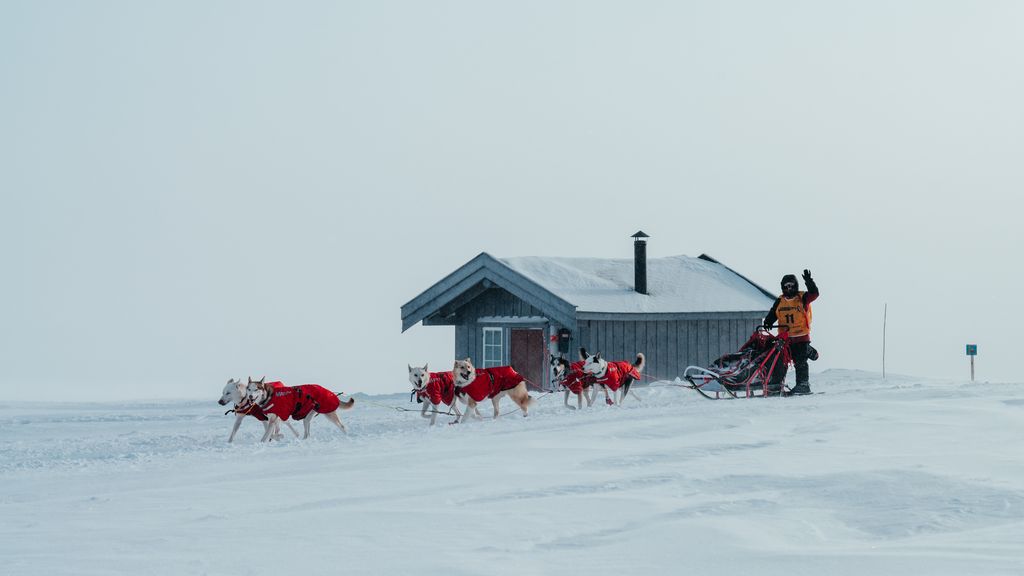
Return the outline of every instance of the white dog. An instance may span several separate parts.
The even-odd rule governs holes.
[[[243,419],[247,416],[251,416],[261,421],[264,427],[264,434],[270,427],[269,419],[257,406],[245,401],[245,387],[240,380],[229,379],[223,390],[222,396],[218,403],[223,406],[233,403],[236,418],[227,442],[232,442],[238,430]],[[272,435],[273,440],[281,440],[284,436],[276,430]],[[298,437],[297,431],[290,422],[286,423],[297,439]]]
[[[410,382],[413,387],[413,392],[423,404],[420,415],[425,418],[430,418],[430,426],[434,425],[442,404],[450,406],[456,417],[452,423],[457,423],[462,417],[457,401],[458,397],[455,393],[454,377],[452,372],[430,372],[426,363],[422,368],[408,365]],[[482,418],[479,412],[474,405],[477,417]]]
[[[640,378],[640,373],[645,365],[645,355],[638,352],[636,359],[632,364],[626,361],[609,362],[601,357],[600,353],[593,355],[587,354],[585,350],[581,349],[581,355],[585,357],[583,368],[584,373],[594,376],[594,382],[602,387],[606,397],[606,403],[620,405],[628,394],[632,383]],[[609,396],[609,390],[617,397],[614,402]],[[634,392],[634,397],[639,399]]]
[[[264,383],[263,379],[256,381],[250,378],[246,388],[246,398],[260,408],[268,417],[271,427],[263,436],[262,441],[268,441],[282,419],[286,421],[289,417],[303,421],[305,432],[303,438],[308,438],[312,419],[317,414],[322,414],[343,432],[347,431],[338,414],[342,410],[351,409],[355,402],[354,398],[344,403],[340,402],[337,395],[324,387],[314,384],[305,384],[298,386],[286,386],[279,382]]]

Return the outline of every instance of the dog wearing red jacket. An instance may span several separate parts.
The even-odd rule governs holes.
[[[232,403],[236,418],[227,442],[231,443],[237,432],[243,419],[247,416],[251,416],[262,422],[265,432],[270,426],[268,417],[256,405],[249,402],[245,397],[245,388],[240,379],[229,379],[223,390],[222,396],[218,403],[222,406]],[[290,422],[285,422],[297,439],[298,433]],[[284,435],[275,432],[270,439],[281,440]]]
[[[486,399],[492,400],[495,420],[500,415],[499,404],[501,398],[507,396],[513,400],[522,411],[524,417],[528,415],[528,409],[533,400],[528,392],[525,379],[510,366],[506,366],[478,369],[474,367],[470,358],[454,361],[453,372],[455,380],[455,394],[459,399],[467,404],[466,414],[475,413],[476,418],[480,418],[476,405]]]
[[[600,386],[605,394],[607,405],[621,405],[628,394],[631,384],[640,378],[640,373],[643,369],[645,364],[645,357],[643,353],[638,353],[633,363],[626,361],[609,362],[601,357],[601,353],[590,355],[582,347],[579,352],[585,359],[583,367],[584,372],[593,376],[596,384]],[[609,395],[609,390],[617,397],[614,402]]]
[[[280,422],[291,418],[304,421],[304,439],[308,438],[312,419],[312,412],[322,414],[337,426],[343,432],[348,432],[337,413],[341,410],[348,410],[354,406],[354,398],[345,403],[340,402],[337,395],[324,387],[314,384],[307,384],[289,387],[277,382],[264,383],[264,378],[256,382],[250,378],[246,388],[246,396],[249,401],[255,403],[268,417],[271,427],[263,436],[262,441],[267,441]]]
[[[455,392],[454,376],[452,372],[430,372],[426,363],[422,368],[409,366],[409,380],[413,387],[413,392],[423,405],[420,416],[431,419],[429,425],[433,426],[440,411],[440,406],[443,404],[451,407],[457,417],[453,423],[458,421],[463,416],[458,407]]]
[[[550,362],[552,371],[552,381],[565,389],[564,402],[566,407],[573,410],[582,408],[584,398],[586,398],[587,406],[591,406],[597,394],[593,390],[594,379],[592,375],[583,372],[584,359],[571,363],[562,356],[551,356]],[[572,406],[569,402],[570,393],[575,394],[577,398],[577,406]]]

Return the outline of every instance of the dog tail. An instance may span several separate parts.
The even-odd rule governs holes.
[[[638,353],[636,359],[633,364],[634,368],[639,372],[641,372],[645,366],[645,357],[643,353]]]
[[[348,402],[344,402],[340,404],[340,410],[348,410],[352,408],[354,406],[355,400],[354,398],[349,398]]]

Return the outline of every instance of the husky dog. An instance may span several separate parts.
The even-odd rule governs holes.
[[[240,379],[229,379],[223,390],[222,396],[218,403],[222,406],[232,403],[236,418],[227,442],[232,442],[243,419],[247,416],[251,416],[261,421],[266,432],[270,425],[268,418],[259,407],[245,400],[245,388]],[[272,435],[272,440],[281,440],[284,436],[276,431]],[[289,421],[285,422],[297,439],[298,433]]]
[[[596,398],[596,393],[593,389],[594,377],[583,372],[584,358],[577,362],[571,363],[562,356],[551,356],[550,361],[552,372],[552,381],[565,389],[564,402],[566,407],[574,410],[582,408],[583,398],[587,400],[587,407],[591,406]],[[572,406],[569,402],[570,392],[577,396],[577,406]]]
[[[491,399],[494,411],[494,418],[500,417],[499,402],[502,397],[509,396],[521,409],[524,417],[528,415],[528,409],[533,400],[528,392],[525,379],[510,366],[476,369],[469,358],[462,360],[456,360],[453,369],[455,384],[455,394],[459,399],[467,404],[466,414],[475,413],[476,418],[480,418],[476,405],[486,399]]]
[[[605,394],[607,404],[612,405],[616,404],[621,405],[628,393],[632,382],[639,379],[645,364],[645,355],[638,352],[636,359],[632,364],[626,361],[609,362],[601,357],[601,353],[590,355],[582,347],[579,352],[585,359],[583,367],[583,371],[593,376],[596,384],[600,385]],[[614,402],[609,395],[609,390],[617,396]]]
[[[268,416],[271,426],[261,440],[268,441],[272,430],[276,430],[279,422],[290,417],[304,421],[304,439],[308,438],[313,412],[324,415],[344,432],[347,432],[338,415],[338,411],[351,409],[354,404],[354,399],[350,399],[347,403],[341,403],[337,396],[329,390],[316,384],[306,384],[292,387],[286,386],[279,382],[264,383],[264,379],[257,381],[249,379],[246,389],[246,398],[257,405]]]
[[[458,422],[462,415],[456,402],[454,376],[452,372],[429,372],[427,363],[422,368],[409,366],[409,380],[413,387],[413,392],[423,405],[421,416],[425,418],[430,418],[430,425],[434,426],[441,404],[448,405],[454,411],[456,418],[454,422]]]

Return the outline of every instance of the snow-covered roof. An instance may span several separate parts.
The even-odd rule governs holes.
[[[679,256],[647,259],[647,296],[634,291],[634,263],[632,259],[526,257],[500,258],[502,263],[566,301],[576,306],[578,312],[626,313],[679,313],[768,311],[774,300],[760,288],[727,267],[709,258]]]

